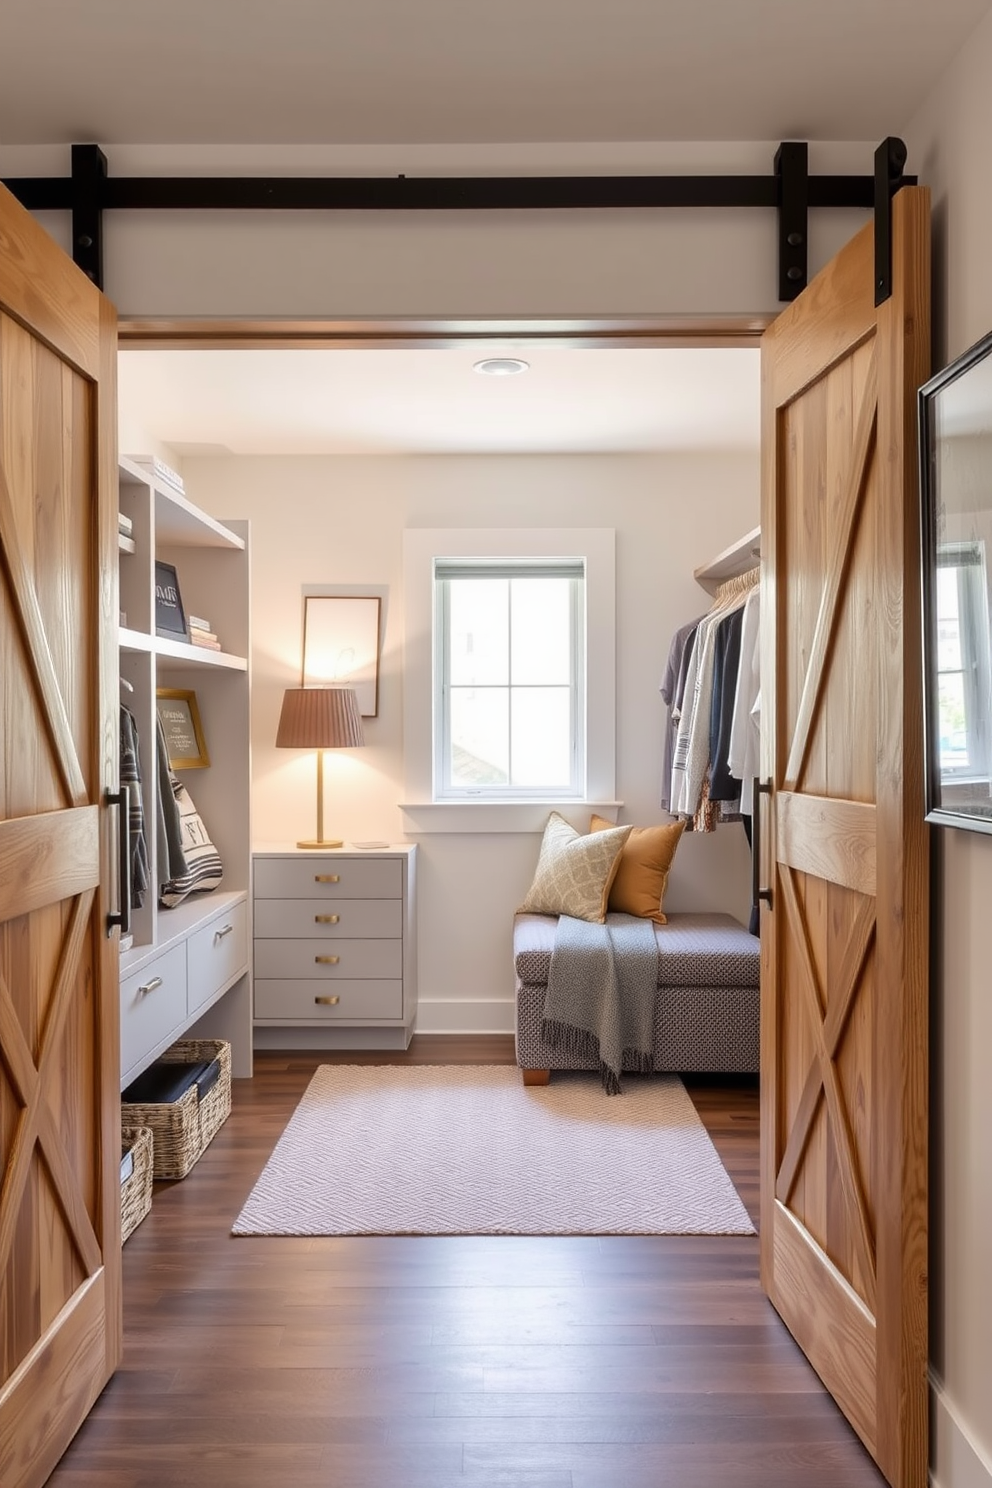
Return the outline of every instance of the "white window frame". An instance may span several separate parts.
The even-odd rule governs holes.
[[[434,564],[435,601],[433,690],[434,704],[434,750],[433,797],[434,801],[585,800],[585,667],[586,645],[585,618],[585,560],[528,558],[466,559],[460,554],[453,573],[450,559],[436,558]],[[569,581],[570,637],[569,709],[570,781],[565,787],[474,786],[456,785],[450,780],[450,711],[449,650],[450,644],[449,583],[471,576],[475,570],[480,577],[524,579],[530,576],[555,577]],[[515,685],[509,669],[506,689],[510,695],[510,710]]]
[[[404,533],[404,800],[401,804],[410,834],[425,832],[536,831],[542,828],[552,805],[578,828],[588,830],[589,811],[616,812],[616,651],[615,530],[561,528],[549,529],[461,529],[411,528]],[[514,793],[513,797],[440,799],[435,790],[435,566],[438,559],[516,559],[565,558],[583,561],[585,573],[585,626],[584,725],[585,789],[574,796]]]

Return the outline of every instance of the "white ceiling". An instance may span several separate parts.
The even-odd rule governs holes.
[[[289,0],[88,0],[0,0],[0,145],[68,143],[389,146],[391,169],[403,169],[405,148],[578,142],[870,140],[901,131],[949,61],[989,10],[990,0],[593,0]],[[525,378],[487,381],[470,372],[471,350],[129,354],[122,355],[122,399],[144,417],[146,431],[182,452],[591,451],[754,446],[757,436],[757,356],[748,351],[538,351]]]
[[[217,351],[125,351],[120,354],[119,391],[122,429],[138,428],[182,455],[637,452],[707,449],[756,449],[759,441],[759,353],[753,349],[568,349],[491,342],[451,349],[381,349]],[[531,367],[516,377],[489,378],[472,370],[476,359],[495,355],[523,356]]]
[[[213,143],[462,144],[571,141],[878,139],[905,128],[924,94],[990,7],[987,0],[683,0],[359,0],[88,0],[4,0],[0,12],[0,143],[11,145],[91,140],[101,143]]]

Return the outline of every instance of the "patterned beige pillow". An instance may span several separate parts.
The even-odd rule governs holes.
[[[552,811],[546,826],[534,879],[519,912],[559,914],[598,923],[604,922],[610,888],[618,868],[623,847],[632,829],[628,826],[620,826],[586,836],[579,834],[559,813]]]

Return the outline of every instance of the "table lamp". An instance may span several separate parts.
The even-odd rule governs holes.
[[[343,687],[286,688],[283,700],[276,738],[276,747],[317,749],[317,820],[318,834],[316,840],[298,841],[296,847],[311,849],[342,847],[342,839],[325,839],[323,808],[324,749],[359,747],[365,743],[357,696],[354,689]]]

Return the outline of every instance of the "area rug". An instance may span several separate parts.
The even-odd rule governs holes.
[[[554,1074],[548,1087],[525,1087],[515,1066],[320,1066],[233,1227],[234,1235],[465,1234],[754,1234],[753,1226],[680,1080],[675,1076],[625,1077],[623,1095],[607,1097],[597,1074]]]

